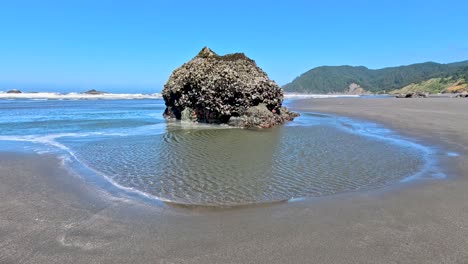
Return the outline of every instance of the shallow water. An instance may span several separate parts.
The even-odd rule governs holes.
[[[67,157],[71,164],[77,163],[90,168],[117,185],[163,201],[185,204],[230,206],[235,205],[286,200],[303,197],[328,195],[352,191],[377,188],[411,178],[432,166],[431,148],[412,142],[379,125],[344,118],[313,113],[302,113],[301,117],[285,126],[264,130],[247,130],[217,126],[186,124],[179,122],[168,123],[162,118],[163,100],[65,101],[50,100],[44,101],[14,100],[0,102],[0,141],[3,148],[15,149],[22,148],[39,152],[54,152]]]

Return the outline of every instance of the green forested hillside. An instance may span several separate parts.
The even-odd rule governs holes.
[[[468,85],[463,78],[456,78],[453,76],[443,78],[433,78],[417,83],[413,83],[406,86],[400,89],[394,90],[389,93],[394,94],[403,94],[420,92],[421,93],[457,93],[464,92],[468,91]]]
[[[292,82],[282,87],[287,92],[310,93],[341,93],[346,91],[351,83],[356,83],[366,90],[374,93],[387,92],[405,87],[409,85],[423,82],[433,78],[445,78],[462,79],[468,76],[468,61],[456,62],[458,63],[442,64],[431,62],[422,63],[405,66],[392,67],[374,70],[361,66],[357,67],[349,66],[324,66],[315,68],[305,73],[298,77]]]

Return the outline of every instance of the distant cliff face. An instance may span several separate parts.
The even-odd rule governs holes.
[[[286,120],[294,118],[286,109],[282,107],[283,91],[274,81],[270,80],[265,72],[257,66],[255,62],[242,53],[231,54],[220,56],[206,47],[201,50],[197,56],[177,69],[173,71],[162,92],[167,108],[164,114],[166,118],[190,120],[198,122],[215,123],[226,123],[244,127],[248,126],[267,127],[282,123]],[[249,119],[249,115],[259,117]],[[259,108],[259,111],[254,111],[253,107]]]
[[[359,85],[355,83],[351,83],[349,86],[349,87],[346,91],[345,89],[345,94],[358,95],[366,94],[367,92]]]
[[[389,92],[393,90],[402,88],[413,83],[418,83],[423,82],[432,78],[446,78],[453,75],[456,79],[463,78],[468,79],[462,76],[468,76],[468,60],[462,62],[447,64],[441,64],[430,62],[397,67],[386,68],[374,70],[361,66],[357,67],[347,66],[326,66],[315,68],[301,75],[290,83],[286,84],[283,88],[286,92],[313,93],[348,93],[350,85],[355,84],[372,93]]]

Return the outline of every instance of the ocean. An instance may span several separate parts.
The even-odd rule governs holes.
[[[218,125],[209,125],[178,122],[167,122],[162,116],[165,106],[160,96],[111,96],[97,100],[86,98],[50,98],[37,96],[33,98],[0,99],[0,151],[31,152],[47,155],[57,155],[70,170],[74,170],[90,182],[105,182],[102,187],[109,186],[133,197],[141,197],[152,200],[186,205],[229,206],[286,201],[380,188],[429,175],[440,178],[445,176],[437,170],[434,148],[404,137],[379,124],[337,116],[303,112],[299,118],[282,126],[264,130],[254,129],[241,129]]]

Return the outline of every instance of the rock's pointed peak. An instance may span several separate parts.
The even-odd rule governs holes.
[[[249,58],[243,53],[235,53],[223,55],[224,56],[219,55],[213,51],[208,47],[205,46],[197,55],[195,58],[208,58],[215,59],[223,61],[229,61],[244,60],[248,61],[252,63],[256,62]]]
[[[219,56],[208,47],[205,46],[198,54],[197,57],[207,58],[210,57],[217,57]]]

